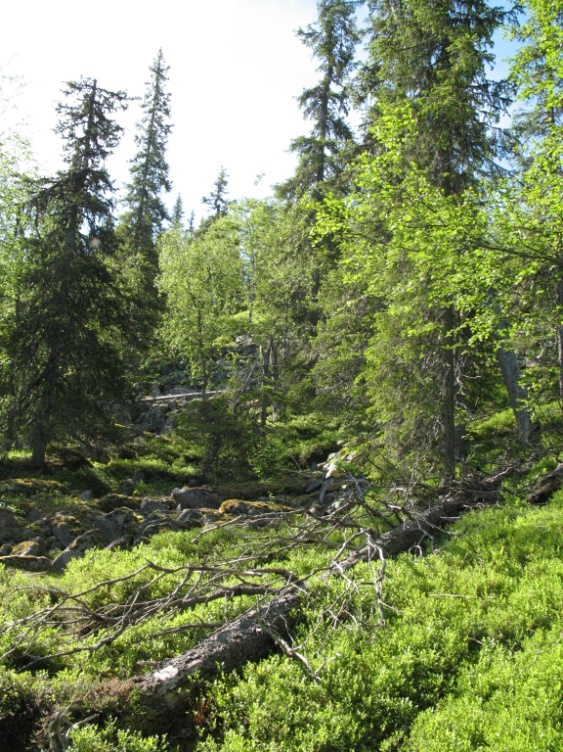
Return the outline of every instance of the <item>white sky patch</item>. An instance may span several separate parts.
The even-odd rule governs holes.
[[[310,53],[295,36],[295,30],[316,20],[316,0],[186,0],[182,3],[129,0],[100,0],[93,6],[73,0],[19,0],[4,7],[0,29],[0,67],[25,79],[25,91],[17,97],[19,116],[28,120],[31,139],[42,169],[48,173],[61,166],[61,139],[52,132],[56,122],[55,104],[66,81],[79,79],[81,75],[97,78],[100,86],[109,89],[126,89],[131,96],[143,96],[150,66],[161,46],[170,69],[169,91],[172,95],[172,121],[174,125],[167,156],[174,185],[168,201],[171,206],[180,192],[187,215],[193,208],[198,216],[202,213],[201,197],[209,193],[222,165],[229,171],[230,198],[268,195],[272,185],[291,176],[296,159],[287,152],[291,139],[310,130],[297,106],[296,97],[319,78]],[[128,180],[128,160],[134,155],[134,126],[141,114],[137,103],[131,104],[128,112],[117,116],[126,130],[121,146],[109,165],[117,188]],[[264,174],[263,180],[256,186],[256,176]]]
[[[19,112],[11,115],[13,123],[25,119],[42,172],[49,174],[61,166],[62,142],[52,131],[56,123],[55,103],[60,100],[64,82],[79,79],[81,75],[97,78],[100,86],[109,89],[124,89],[132,96],[143,96],[150,66],[161,47],[170,68],[169,90],[172,95],[172,121],[174,126],[167,155],[174,188],[166,201],[171,207],[180,192],[187,217],[193,208],[199,217],[205,212],[200,199],[209,193],[222,165],[228,171],[230,198],[261,197],[271,194],[271,186],[290,177],[297,161],[288,151],[290,140],[311,130],[297,106],[297,97],[320,78],[310,51],[295,36],[297,28],[316,21],[317,0],[184,0],[180,4],[171,0],[97,0],[95,6],[75,0],[19,0],[3,7],[0,29],[0,69],[22,77],[28,85],[15,99]],[[119,189],[128,179],[128,162],[136,151],[133,139],[140,111],[137,101],[117,117],[126,130],[121,145],[108,166]],[[496,78],[507,73],[503,59],[515,49],[498,34],[494,36],[497,55]],[[11,120],[4,113],[0,129]],[[257,185],[258,175],[265,175]]]

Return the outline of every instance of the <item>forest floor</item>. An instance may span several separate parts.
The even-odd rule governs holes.
[[[144,437],[107,462],[93,462],[69,450],[52,455],[42,474],[30,469],[26,455],[13,455],[2,464],[0,483],[0,749],[28,752],[242,751],[284,752],[485,750],[531,752],[563,749],[563,494],[556,446],[515,463],[499,462],[503,442],[512,439],[497,418],[480,434],[495,448],[485,477],[468,476],[448,490],[421,484],[383,488],[335,462],[283,473],[274,479],[204,483],[196,461],[173,437]]]

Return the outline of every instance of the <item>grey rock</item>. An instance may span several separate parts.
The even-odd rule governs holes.
[[[78,533],[78,529],[74,529],[69,525],[64,523],[58,524],[55,517],[52,527],[52,535],[60,545],[64,548],[68,547],[77,537]]]
[[[111,542],[106,546],[105,546],[104,550],[125,549],[129,547],[130,543],[126,537],[121,537]]]
[[[93,492],[90,490],[86,490],[80,494],[80,500],[86,502],[93,500],[94,496]]]
[[[134,513],[129,509],[122,507],[102,516],[94,522],[95,529],[100,532],[104,539],[109,543],[118,538],[124,536],[135,537],[138,532],[138,521]]]
[[[193,527],[202,525],[203,519],[203,515],[200,510],[194,509],[187,509],[180,511],[177,521],[178,524],[184,526],[189,526]]]
[[[51,562],[49,558],[42,556],[27,556],[9,555],[7,556],[0,557],[0,563],[19,569],[27,571],[48,571],[51,567]]]
[[[185,509],[198,509],[202,508],[213,509],[219,509],[222,502],[222,498],[205,486],[192,488],[186,487],[179,489],[173,489],[171,493],[172,497],[177,505],[177,511],[179,512]]]
[[[150,517],[142,523],[139,529],[139,537],[149,537],[163,531],[172,529],[175,525],[169,517]]]
[[[69,562],[76,558],[81,558],[86,551],[96,546],[96,542],[94,536],[93,531],[88,531],[80,536],[54,559],[51,565],[52,570],[57,573],[61,573],[67,566]]]
[[[31,556],[36,557],[40,555],[42,551],[41,543],[37,540],[28,540],[20,543],[12,548],[12,554],[20,556]]]
[[[168,504],[165,500],[161,499],[156,499],[149,497],[145,497],[142,501],[140,506],[140,510],[143,515],[147,515],[153,513],[154,511],[169,512],[169,508]]]
[[[17,516],[12,510],[4,508],[0,508],[0,544],[13,542],[16,539],[21,539],[21,535]]]
[[[310,483],[305,489],[304,493],[309,494],[314,492],[320,490],[323,484],[322,480],[315,480]]]
[[[135,422],[136,424],[141,430],[154,433],[158,433],[164,428],[166,420],[166,413],[168,409],[168,405],[160,405],[151,408],[150,410],[143,412]]]
[[[133,494],[135,486],[135,483],[133,479],[127,479],[119,485],[117,490],[119,494],[125,495],[129,496]]]

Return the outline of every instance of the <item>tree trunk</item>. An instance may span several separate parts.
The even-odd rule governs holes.
[[[48,443],[42,432],[38,431],[34,436],[32,440],[32,466],[36,468],[41,468],[44,466],[45,462],[47,443]]]
[[[526,405],[527,391],[520,384],[520,369],[516,353],[512,350],[506,350],[500,347],[497,352],[497,357],[500,364],[504,382],[508,393],[509,399],[515,418],[517,425],[519,437],[523,442],[527,443],[529,439],[531,426],[531,420],[529,411]]]
[[[455,476],[456,458],[455,402],[455,358],[453,344],[454,314],[453,310],[450,306],[444,312],[444,347],[442,352],[443,372],[442,403],[443,451],[444,480],[449,484]]]
[[[528,443],[531,427],[531,415],[526,405],[527,391],[520,383],[521,372],[516,353],[512,350],[506,350],[501,345],[497,351],[497,358],[500,365],[504,383],[509,397],[510,404],[514,414],[517,425],[519,437],[523,442]],[[495,298],[494,290],[490,290],[489,294],[492,299],[493,310],[498,319],[498,324],[495,328],[494,334],[496,338],[502,339],[502,332],[508,329],[508,323],[501,314],[500,307]],[[560,386],[563,383],[560,379]]]

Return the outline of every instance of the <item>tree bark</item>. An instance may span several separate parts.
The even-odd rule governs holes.
[[[508,393],[509,399],[515,418],[517,425],[519,437],[523,442],[527,443],[529,439],[531,427],[531,420],[529,411],[526,405],[527,391],[520,385],[520,369],[516,353],[512,350],[506,350],[500,347],[497,352],[497,358],[500,364],[504,382]]]
[[[444,480],[449,484],[455,476],[456,458],[455,402],[455,356],[453,346],[454,310],[450,307],[444,311],[444,328],[445,334],[442,354],[443,370],[442,407]]]

